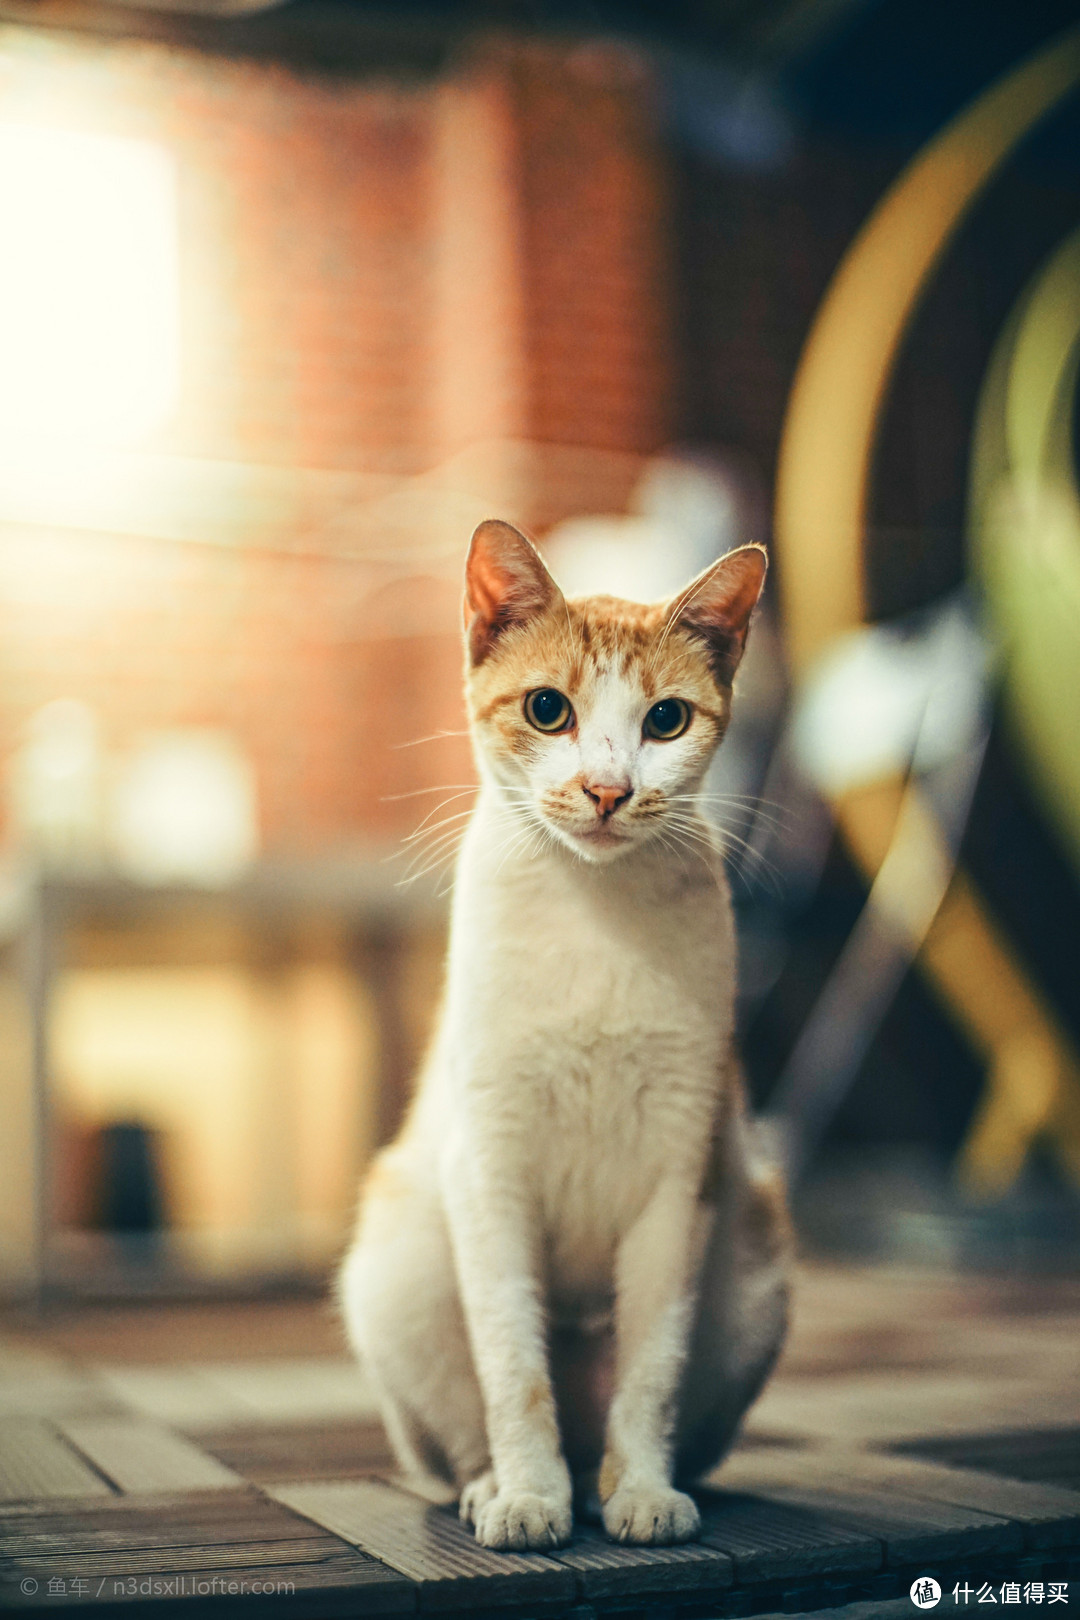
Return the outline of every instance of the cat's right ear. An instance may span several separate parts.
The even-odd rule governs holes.
[[[562,595],[533,545],[514,526],[499,520],[485,520],[474,531],[466,564],[464,611],[466,638],[471,664],[480,664],[501,634],[542,614],[558,602]]]

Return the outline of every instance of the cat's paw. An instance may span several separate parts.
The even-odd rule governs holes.
[[[497,1493],[494,1470],[488,1470],[468,1483],[460,1495],[459,1514],[461,1522],[475,1526],[483,1509],[490,1503]]]
[[[700,1516],[696,1505],[689,1496],[668,1486],[637,1486],[627,1485],[618,1487],[603,1506],[603,1521],[608,1534],[614,1540],[624,1543],[662,1545],[688,1541],[700,1533]]]
[[[521,1551],[529,1550],[545,1551],[565,1544],[571,1538],[572,1516],[569,1494],[556,1496],[525,1492],[501,1491],[493,1495],[478,1511],[474,1520],[476,1537],[483,1546],[498,1550]]]

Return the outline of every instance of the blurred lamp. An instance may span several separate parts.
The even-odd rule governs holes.
[[[26,124],[0,123],[0,429],[12,454],[11,435],[119,446],[138,444],[162,425],[178,395],[179,312],[175,177],[166,151],[143,141]]]
[[[913,768],[924,772],[949,761],[971,746],[981,733],[987,706],[992,650],[961,598],[954,598],[898,625],[871,625],[838,637],[804,681],[793,723],[793,741],[798,764],[827,799]]]
[[[257,819],[254,771],[249,761],[229,734],[209,729],[193,728],[160,733],[147,739],[128,759],[117,780],[113,805],[112,840],[117,865],[129,876],[149,884],[190,884],[210,887],[223,886],[242,877],[257,855]]]

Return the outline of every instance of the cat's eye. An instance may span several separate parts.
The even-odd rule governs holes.
[[[665,741],[672,740],[682,734],[689,725],[691,714],[689,705],[680,698],[668,698],[654,704],[646,715],[643,728],[645,736],[652,739]]]
[[[544,733],[556,733],[568,729],[573,720],[573,709],[568,699],[556,689],[543,688],[529,693],[526,697],[524,707],[525,716],[532,726]]]

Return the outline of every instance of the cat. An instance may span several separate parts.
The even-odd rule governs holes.
[[[398,1462],[419,1491],[453,1501],[483,1546],[514,1550],[555,1548],[571,1535],[573,1498],[597,1500],[608,1535],[621,1542],[665,1544],[692,1538],[701,1528],[696,1503],[678,1487],[719,1462],[776,1359],[786,1328],[789,1236],[782,1183],[756,1142],[732,1041],[736,945],[720,844],[699,806],[704,775],[729,721],[732,685],[767,569],[761,546],[738,548],[704,571],[672,601],[647,606],[602,596],[567,601],[529,540],[508,524],[489,519],[475,531],[465,567],[466,695],[480,785],[456,864],[444,1007],[410,1112],[398,1139],[376,1157],[362,1195],[357,1233],[338,1282],[347,1331],[370,1376]]]

